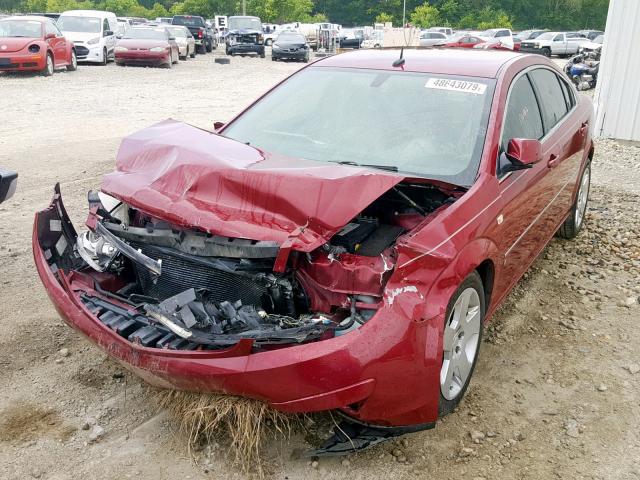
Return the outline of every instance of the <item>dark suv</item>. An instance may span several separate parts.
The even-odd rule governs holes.
[[[201,16],[181,15],[175,15],[172,20],[172,25],[179,25],[187,27],[194,37],[198,53],[204,54],[204,53],[213,51],[217,46],[217,39],[210,25]]]
[[[233,16],[228,18],[228,33],[225,38],[226,44],[226,54],[230,55],[252,53],[258,54],[261,58],[265,58],[265,53],[264,40],[261,21],[259,17],[245,16]]]

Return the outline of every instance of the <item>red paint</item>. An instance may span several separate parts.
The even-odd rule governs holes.
[[[54,63],[54,68],[58,69],[72,64],[73,43],[64,36],[45,36],[45,24],[49,19],[36,16],[22,16],[20,17],[9,17],[1,20],[26,20],[39,22],[41,26],[40,36],[32,38],[12,37],[0,37],[0,59],[9,59],[10,67],[0,65],[0,71],[43,71],[46,67],[47,55],[52,55]],[[35,53],[29,51],[29,47],[33,45],[39,47],[39,51]]]
[[[439,376],[442,359],[442,330],[447,303],[462,280],[482,263],[489,264],[493,274],[486,314],[488,319],[567,216],[577,191],[577,181],[592,149],[590,133],[580,126],[593,116],[591,102],[583,96],[563,125],[541,141],[542,160],[499,181],[496,175],[496,161],[508,88],[515,75],[531,65],[542,65],[557,70],[553,63],[542,57],[496,51],[428,50],[405,52],[406,70],[494,77],[497,83],[477,181],[464,195],[422,220],[403,218],[413,229],[399,238],[395,246],[376,259],[344,254],[336,260],[317,248],[361,210],[404,178],[392,173],[278,157],[216,135],[173,122],[161,123],[127,138],[120,149],[117,171],[105,177],[103,190],[144,211],[173,223],[224,235],[276,241],[290,249],[287,255],[316,310],[328,312],[337,306],[347,306],[350,295],[365,294],[380,298],[375,315],[361,327],[345,335],[303,345],[250,354],[243,345],[216,352],[156,350],[129,343],[99,322],[78,300],[78,291],[91,291],[91,281],[82,275],[53,274],[46,261],[34,228],[33,249],[36,266],[50,297],[63,319],[131,370],[155,385],[188,390],[224,392],[260,399],[284,411],[312,411],[338,408],[366,422],[395,426],[435,422],[440,394]],[[345,67],[392,69],[391,64],[399,52],[362,51],[324,59],[306,68]],[[552,169],[546,161],[553,155],[557,157]]]
[[[175,62],[179,57],[179,50],[177,42],[170,40],[132,39],[122,39],[118,41],[115,52],[115,59],[118,64],[150,65],[154,66],[169,65],[173,59]],[[163,50],[159,52],[154,52],[150,50],[153,48],[162,48]],[[119,51],[117,47],[125,47],[129,51]]]

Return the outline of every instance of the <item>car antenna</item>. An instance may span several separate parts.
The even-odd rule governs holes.
[[[404,46],[402,46],[401,49],[400,57],[393,62],[392,66],[395,67],[400,67],[404,65],[405,63],[405,59],[403,58]]]

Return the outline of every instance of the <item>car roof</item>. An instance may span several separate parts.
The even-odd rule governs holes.
[[[99,10],[69,10],[62,13],[61,12],[61,16],[69,16],[86,17],[113,18],[117,16],[112,12],[105,11]]]
[[[507,63],[518,58],[523,58],[522,54],[504,50],[430,49],[405,49],[403,56],[405,63],[402,69],[406,71],[492,78],[496,78],[501,68]],[[372,50],[366,49],[327,57],[314,63],[314,66],[348,68],[357,68],[396,71],[401,68],[393,67],[392,63],[399,58],[401,49]]]
[[[16,15],[12,16],[9,16],[0,18],[0,20],[14,20],[35,21],[44,22],[52,19],[46,17],[34,15]]]

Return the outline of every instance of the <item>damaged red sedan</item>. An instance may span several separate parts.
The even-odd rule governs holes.
[[[467,389],[481,345],[482,327],[553,235],[575,237],[584,223],[590,180],[592,106],[547,58],[498,51],[428,50],[420,51],[361,51],[326,58],[296,72],[215,133],[173,121],[162,122],[126,138],[119,149],[116,171],[105,176],[100,192],[89,192],[88,230],[77,234],[66,213],[58,187],[50,206],[35,216],[33,250],[38,272],[61,317],[133,372],[159,387],[233,394],[259,399],[284,412],[309,412],[336,409],[345,416],[345,425],[314,454],[338,454],[373,445],[399,434],[433,427],[438,417],[453,411]]]

